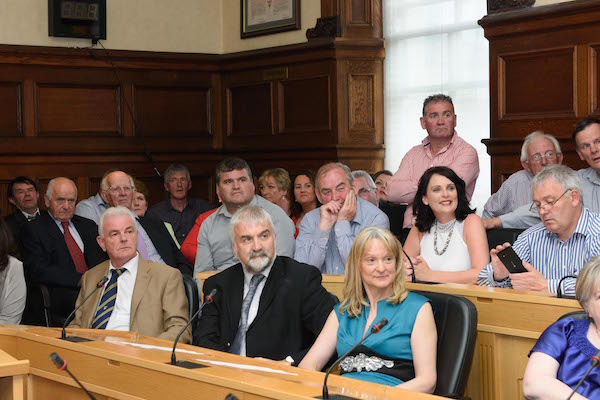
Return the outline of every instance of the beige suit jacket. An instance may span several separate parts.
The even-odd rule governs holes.
[[[140,256],[138,264],[138,270],[134,289],[131,301],[130,320],[130,331],[138,332],[144,335],[170,340],[174,340],[179,332],[188,321],[188,301],[186,296],[180,271],[169,266],[144,260]],[[81,288],[76,304],[79,305],[84,298],[93,291],[99,281],[108,274],[110,261],[106,261],[87,271],[82,277]],[[100,288],[76,313],[74,319],[68,327],[75,328],[89,328],[102,294],[102,290]],[[189,326],[179,339],[183,343],[191,343],[191,329]]]

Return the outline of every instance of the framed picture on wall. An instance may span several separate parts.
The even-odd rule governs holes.
[[[241,39],[292,30],[298,30],[301,28],[300,11],[300,0],[241,0]]]

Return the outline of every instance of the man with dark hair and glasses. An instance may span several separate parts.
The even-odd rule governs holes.
[[[545,293],[557,293],[559,284],[562,279],[561,291],[566,294],[575,294],[575,278],[563,278],[570,275],[576,276],[587,261],[600,253],[600,216],[583,207],[584,198],[581,183],[575,171],[563,165],[551,165],[546,167],[533,178],[532,185],[533,205],[537,210],[542,223],[529,228],[519,236],[513,245],[514,250],[523,262],[526,272],[513,274],[509,273],[497,256],[498,252],[510,246],[507,242],[490,251],[491,263],[484,267],[478,277],[478,284],[482,286],[511,287],[516,289],[537,291]]]
[[[529,212],[529,207],[532,201],[531,184],[532,178],[547,165],[562,164],[563,157],[559,143],[553,136],[540,131],[535,131],[526,136],[522,145],[520,159],[523,169],[511,175],[493,195],[486,202],[482,215],[482,221],[486,229],[499,228],[527,228],[540,222],[537,211]]]

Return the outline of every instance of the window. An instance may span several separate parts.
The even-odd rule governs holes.
[[[401,160],[409,149],[420,143],[427,133],[420,127],[419,118],[422,113],[422,103],[427,96],[441,92],[452,96],[457,116],[457,131],[460,136],[476,148],[479,157],[480,173],[471,205],[477,207],[479,215],[490,194],[490,159],[480,139],[489,138],[489,72],[488,43],[483,30],[476,22],[486,14],[486,0],[383,0],[384,37],[386,41],[386,58],[384,62],[384,88],[385,142],[386,146],[385,167],[393,172],[397,170]]]

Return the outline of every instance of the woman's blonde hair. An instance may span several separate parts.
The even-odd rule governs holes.
[[[345,286],[343,290],[343,300],[339,307],[339,313],[346,311],[350,317],[355,317],[361,314],[363,307],[368,305],[366,294],[361,277],[361,262],[368,243],[373,240],[379,240],[396,260],[396,275],[393,284],[393,294],[386,300],[393,304],[397,304],[403,301],[406,297],[408,292],[405,286],[405,275],[403,262],[402,249],[399,241],[389,230],[376,227],[369,227],[362,230],[357,236],[354,241],[347,260],[345,270]]]
[[[600,256],[595,256],[586,263],[579,274],[576,283],[576,297],[579,302],[586,312],[590,300],[598,288],[600,281]]]
[[[276,182],[278,189],[286,191],[286,196],[288,200],[293,201],[292,186],[292,182],[289,173],[285,169],[281,168],[272,168],[264,171],[261,175],[258,180],[259,186],[263,184],[267,177],[272,177]]]

